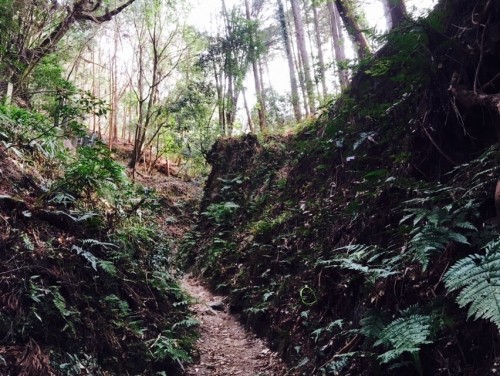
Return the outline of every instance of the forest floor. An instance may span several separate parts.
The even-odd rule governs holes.
[[[182,286],[195,300],[193,310],[199,323],[200,338],[197,342],[197,348],[199,352],[199,362],[190,366],[187,370],[187,376],[209,375],[214,376],[233,376],[237,375],[254,376],[278,376],[286,374],[286,369],[277,354],[268,349],[262,340],[243,328],[234,316],[229,313],[223,301],[223,297],[214,295],[204,287],[200,281],[190,276],[186,276],[182,281]]]

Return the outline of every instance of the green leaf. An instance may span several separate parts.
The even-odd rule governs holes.
[[[460,307],[464,307],[469,305],[468,316],[471,317],[487,319],[492,322],[500,329],[500,238],[489,243],[486,247],[486,253],[483,255],[475,254],[462,259],[455,263],[447,272],[444,277],[444,281],[447,289],[451,292],[461,290],[456,300]]]
[[[398,358],[405,353],[418,354],[420,347],[425,344],[432,343],[429,339],[431,332],[431,317],[422,315],[414,315],[407,317],[402,317],[395,320],[385,327],[380,333],[374,346],[383,345],[392,348],[379,356],[378,357],[381,363],[387,363]]]

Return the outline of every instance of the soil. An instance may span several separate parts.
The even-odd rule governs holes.
[[[228,310],[223,301],[223,297],[214,295],[203,286],[200,281],[188,275],[182,281],[182,285],[186,292],[195,299],[193,310],[199,323],[199,331],[201,336],[197,343],[199,354],[199,362],[190,366],[185,375],[192,376],[208,375],[213,376],[234,376],[238,375],[251,376],[278,376],[286,374],[286,369],[278,355],[267,348],[263,341],[243,328],[234,316],[227,312]]]

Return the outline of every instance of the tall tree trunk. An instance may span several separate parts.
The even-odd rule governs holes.
[[[254,79],[255,89],[257,101],[257,109],[259,121],[259,127],[262,132],[267,128],[266,123],[266,118],[265,103],[263,100],[263,93],[262,95],[263,88],[262,83],[262,79],[259,74],[258,68],[258,64],[257,59],[253,58],[252,61],[252,67]],[[246,17],[249,22],[251,19],[251,15],[249,3],[249,0],[245,0],[245,5]],[[245,95],[244,91],[242,95]]]
[[[251,133],[255,133],[255,129],[251,114],[251,113],[248,106],[245,89],[243,87],[242,92],[245,110],[247,117],[247,122],[250,132]]]
[[[225,116],[226,130],[228,135],[231,136],[233,131],[234,124],[236,117],[238,94],[237,84],[235,81],[236,78],[231,74],[227,74],[227,88],[226,97],[224,101],[225,111]],[[225,0],[221,0],[223,17],[225,22],[227,36],[231,36],[232,32],[232,27],[229,19],[229,15],[226,7]],[[226,56],[226,60],[231,61],[233,58],[232,53],[233,52],[229,51],[230,56]]]
[[[96,72],[96,65],[92,63],[92,93],[93,97],[97,97]],[[96,131],[96,124],[97,116],[94,111],[92,114],[92,132],[95,133]],[[91,59],[94,63],[94,51],[92,48],[91,53]]]
[[[384,7],[385,14],[387,25],[388,30],[391,30],[399,26],[404,20],[407,16],[406,4],[404,0],[382,0]]]
[[[223,80],[220,73],[217,70],[215,62],[214,65],[214,76],[216,85],[217,99],[217,105],[218,111],[219,121],[221,125],[221,133],[226,136],[226,123],[225,114],[224,107],[225,109],[224,103],[223,84]]]
[[[113,143],[117,141],[117,117],[118,109],[117,68],[117,42],[114,38],[114,46],[113,55],[110,62],[110,103],[111,107],[109,121],[109,135],[108,146],[110,150],[113,148]],[[116,31],[115,33],[115,39],[116,37]]]
[[[318,59],[315,53],[315,44],[314,35],[313,37],[314,31],[310,29],[312,24],[309,12],[309,9],[305,8],[304,10],[305,22],[305,31],[307,34],[308,41],[308,46],[310,46],[310,60],[308,60],[312,63],[311,70],[311,77],[313,82],[315,99],[321,98],[321,95],[319,91],[319,86],[318,73],[319,73],[316,61]],[[305,2],[303,6],[306,6]]]
[[[362,30],[362,29],[348,5],[347,6],[346,0],[335,0],[336,5],[339,13],[343,21],[348,33],[357,47],[357,50],[359,58],[363,58],[370,54],[371,52],[368,41]]]
[[[258,65],[259,75],[261,82],[261,87],[262,91],[261,96],[262,94],[262,100],[264,104],[267,103],[267,97],[264,82],[264,66],[261,58],[259,58],[258,61]],[[268,86],[270,86],[270,83],[268,79]],[[267,128],[267,122],[266,124],[266,130]],[[267,65],[267,61],[266,59],[266,63]]]
[[[225,112],[226,112],[226,121],[228,136],[232,136],[233,129],[234,123],[234,117],[235,119],[234,113],[236,108],[236,104],[234,101],[235,93],[234,84],[234,78],[230,75],[226,78],[228,79],[227,92],[227,100]]]
[[[144,60],[143,54],[144,54],[142,45],[139,45],[138,52],[138,80],[137,85],[138,115],[134,136],[133,143],[133,149],[132,153],[131,158],[128,165],[132,170],[132,176],[135,177],[136,166],[139,161],[142,150],[141,140],[145,125],[144,124],[145,119],[144,112],[144,105],[146,100],[144,97]]]
[[[291,94],[292,106],[294,111],[295,121],[300,122],[302,117],[300,107],[298,87],[295,68],[290,40],[286,18],[282,1],[278,0],[278,15],[280,27],[281,32],[285,47],[285,51],[287,59],[288,65],[291,88]]]
[[[305,80],[304,75],[304,71],[301,57],[297,50],[294,50],[295,65],[297,66],[298,80],[303,100],[303,106],[304,112],[306,117],[310,115],[309,102],[309,98],[307,94]],[[292,44],[292,48],[294,48],[293,42]]]
[[[346,61],[345,47],[345,43],[342,34],[341,22],[336,5],[334,4],[334,0],[330,0],[327,4],[329,16],[330,26],[334,51],[337,68],[338,76],[341,88],[346,88],[348,84],[348,79],[347,72],[343,69],[341,69],[341,65]]]
[[[298,0],[290,0],[294,20],[297,44],[297,47],[302,64],[303,68],[304,78],[309,105],[309,112],[314,114],[315,110],[315,102],[314,87],[313,82],[311,78],[311,70],[309,61],[309,57],[307,52],[305,40],[303,20],[300,7]]]
[[[100,139],[103,135],[102,132],[102,121],[100,116],[98,116],[97,119],[97,131]],[[97,91],[96,96],[97,98],[101,98],[101,79],[97,79]],[[98,52],[97,61],[100,62],[101,60],[101,50],[100,46],[98,46],[97,51]],[[100,67],[99,71],[98,78],[101,76],[102,72],[102,68]]]
[[[115,24],[113,41],[114,45],[112,65],[113,69],[113,73],[112,75],[113,79],[112,96],[113,110],[111,114],[113,118],[113,123],[112,142],[117,142],[118,138],[118,120],[119,104],[120,96],[118,92],[118,86],[117,51],[119,34],[118,23],[115,19]]]
[[[319,20],[319,16],[317,6],[312,5],[313,12],[314,32],[315,38],[318,54],[319,72],[320,76],[322,91],[323,98],[327,98],[326,97],[328,93],[327,89],[325,73],[325,65],[323,52],[322,47],[321,34]]]

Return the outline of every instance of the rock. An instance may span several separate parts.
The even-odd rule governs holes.
[[[223,302],[221,301],[216,301],[208,303],[208,306],[213,309],[216,310],[220,311],[224,311],[224,309],[225,307]]]

